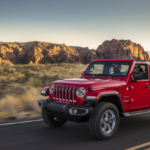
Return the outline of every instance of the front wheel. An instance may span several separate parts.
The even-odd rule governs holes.
[[[92,114],[89,119],[89,129],[92,135],[97,138],[103,140],[105,140],[111,138],[116,132],[119,126],[119,123],[120,119],[118,110],[115,105],[114,105],[110,103],[109,103],[104,102],[100,103],[96,106],[95,106]]]
[[[65,124],[67,120],[62,119],[55,117],[49,116],[46,110],[44,109],[42,109],[42,116],[44,121],[47,125],[55,127],[59,127]]]

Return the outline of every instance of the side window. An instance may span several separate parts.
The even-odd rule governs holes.
[[[148,65],[146,64],[135,64],[134,68],[134,72],[142,72],[142,80],[144,80],[148,79],[149,76],[148,71]]]
[[[148,68],[147,64],[140,64],[140,70],[139,71],[143,73],[142,79],[148,79]]]

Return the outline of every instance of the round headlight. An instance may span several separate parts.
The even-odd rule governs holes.
[[[77,96],[81,98],[82,97],[85,95],[85,89],[82,87],[81,87],[77,89],[76,94]]]
[[[54,91],[54,86],[53,84],[50,88],[50,93],[51,95]]]

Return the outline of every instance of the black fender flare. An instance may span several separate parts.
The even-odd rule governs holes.
[[[116,101],[120,103],[118,105],[119,107],[121,112],[125,112],[124,109],[121,98],[120,97],[117,93],[106,93],[108,94],[103,94],[99,96],[101,97],[97,100],[90,99],[86,99],[86,97],[84,98],[84,102],[91,103],[98,103],[102,101],[100,100],[104,97],[111,96],[116,96],[118,101]],[[103,102],[105,102],[104,100]]]
[[[121,112],[125,112],[124,109],[122,102],[122,101],[119,95],[115,93],[111,93],[107,94],[102,94],[99,99],[98,102],[101,102],[101,100],[103,97],[110,96],[116,96],[118,100],[119,104],[120,109],[121,107]]]

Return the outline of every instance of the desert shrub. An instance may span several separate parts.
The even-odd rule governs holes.
[[[51,82],[68,78],[77,78],[81,76],[81,72],[86,69],[87,65],[81,64],[71,64],[63,63],[57,64],[43,64],[21,65],[13,65],[13,66],[5,64],[1,64],[0,67],[0,120],[9,119],[21,118],[28,117],[35,117],[40,115],[41,111],[37,106],[36,102],[38,98],[42,97],[40,94],[43,87],[48,86],[49,86]]]

